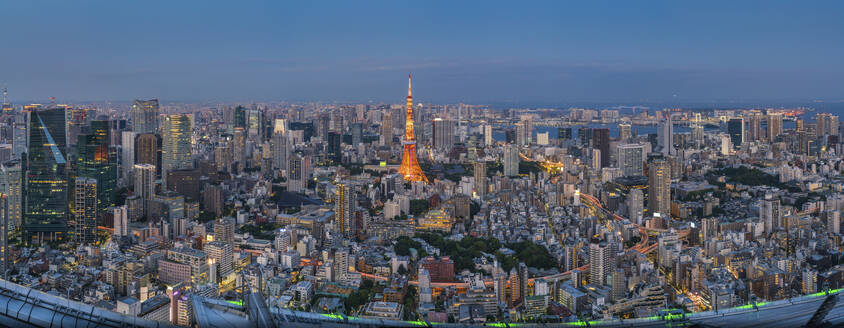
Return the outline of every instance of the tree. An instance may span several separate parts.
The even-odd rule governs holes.
[[[409,208],[410,210],[410,214],[415,215],[413,216],[418,216],[427,212],[429,208],[429,204],[427,200],[423,199],[412,199],[414,200],[410,200]]]

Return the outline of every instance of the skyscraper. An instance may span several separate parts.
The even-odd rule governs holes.
[[[159,108],[159,103],[158,99],[144,100],[139,100],[135,99],[132,104],[131,115],[133,123],[133,131],[139,134],[146,133],[158,133],[159,126],[158,122]]]
[[[640,144],[623,144],[618,146],[618,167],[621,169],[624,176],[641,176],[643,171],[643,159],[644,147]]]
[[[521,146],[528,145],[532,143],[533,139],[533,122],[529,118],[523,117],[520,122],[516,124],[516,143]]]
[[[221,218],[214,222],[213,228],[214,230],[214,240],[233,245],[234,240],[235,222],[233,218],[227,217],[225,218]]]
[[[780,207],[780,201],[778,198],[774,198],[772,194],[766,194],[763,200],[760,201],[760,218],[761,218],[765,228],[765,233],[769,235],[775,231],[778,227],[782,226],[782,216]]]
[[[213,260],[216,265],[217,273],[216,271],[217,277],[224,277],[230,274],[234,270],[233,261],[233,245],[224,241],[215,240],[204,245],[203,250],[207,254],[208,258]]]
[[[308,180],[310,172],[310,159],[308,155],[292,154],[288,162],[287,181],[287,185],[288,191],[302,193],[307,189]]]
[[[342,159],[342,134],[337,132],[328,132],[327,153],[327,158],[330,159],[336,163],[340,163]]]
[[[601,163],[601,168],[608,167],[610,166],[610,144],[609,129],[605,128],[598,128],[593,130],[593,147],[600,150],[601,155],[600,165]]]
[[[817,126],[816,136],[838,135],[839,121],[838,116],[827,113],[819,113],[816,116]]]
[[[6,195],[9,217],[8,216],[9,225],[9,229],[13,230],[21,225],[23,200],[23,180],[21,164],[19,160],[13,160],[0,164],[0,193]]]
[[[121,178],[125,180],[130,180],[132,175],[132,170],[135,163],[135,143],[136,133],[132,131],[121,131],[121,155],[120,168],[119,170]]]
[[[382,115],[381,124],[381,144],[388,147],[392,148],[393,138],[393,124],[392,115],[390,112],[386,112]]]
[[[738,148],[745,142],[744,119],[740,117],[738,118],[731,118],[728,122],[728,133],[730,137],[733,146]]]
[[[640,225],[642,224],[643,212],[643,202],[644,198],[642,190],[633,188],[628,194],[626,202],[628,212],[628,218],[630,221]]]
[[[85,177],[78,177],[75,181],[73,211],[74,216],[75,232],[74,239],[76,243],[83,244],[92,244],[95,240],[94,231],[96,227],[97,209],[97,180]]]
[[[128,210],[126,205],[122,205],[113,208],[113,225],[114,227],[113,231],[113,235],[119,237],[128,236],[128,226],[129,222],[128,217]]]
[[[704,142],[704,128],[702,125],[698,124],[693,124],[691,127],[691,137],[692,141],[694,144],[695,148],[699,148],[703,146]]]
[[[675,153],[673,141],[673,136],[674,132],[673,127],[673,120],[672,116],[669,111],[661,121],[660,120],[658,131],[658,146],[660,146],[662,150],[663,155],[672,155]]]
[[[160,174],[161,166],[161,147],[162,141],[159,135],[149,133],[137,135],[135,141],[135,164],[148,164],[152,165],[156,168],[156,172]]]
[[[402,162],[400,167],[398,173],[402,175],[406,181],[428,181],[421,169],[418,163],[415,139],[413,115],[413,104],[411,88],[411,77],[409,73],[408,80],[407,113],[406,115],[405,132],[403,143],[404,147]]]
[[[513,144],[508,144],[504,146],[503,161],[503,174],[506,176],[517,176],[519,173],[519,165],[520,161],[519,152],[519,147]]]
[[[489,146],[493,145],[493,138],[492,125],[488,124],[484,124],[483,127],[484,144],[485,146]]]
[[[168,172],[171,170],[187,168],[192,168],[191,122],[189,115],[168,115],[164,117],[162,130],[163,136],[162,141],[163,145],[162,150],[162,167],[161,171],[162,177],[166,177]]]
[[[486,163],[479,161],[473,164],[474,172],[474,179],[475,193],[480,197],[485,196],[488,190],[487,181],[487,176]]]
[[[451,149],[454,144],[455,138],[455,127],[456,125],[454,121],[449,119],[435,118],[432,123],[433,125],[433,148],[443,151],[447,151]]]
[[[68,182],[66,153],[65,114],[65,108],[52,108],[50,109],[34,109],[28,112],[30,125],[25,178],[24,217],[23,216],[24,240],[28,243],[35,237],[40,240],[61,238],[67,230]]]
[[[590,278],[589,283],[597,285],[608,285],[610,282],[607,278],[614,269],[614,257],[612,253],[612,247],[605,241],[603,241],[590,243],[589,248],[590,270],[589,268]]]
[[[651,160],[648,166],[648,210],[650,215],[655,215],[655,213],[659,213],[664,217],[670,216],[671,203],[670,192],[670,167],[667,161],[662,158],[656,158]]]
[[[747,127],[747,139],[751,141],[757,141],[765,139],[766,136],[762,133],[761,123],[764,116],[760,113],[754,113],[750,115]]]
[[[273,130],[272,145],[272,153],[273,159],[272,164],[274,170],[287,170],[287,162],[289,154],[289,140],[285,129],[278,129],[278,119],[276,125],[277,128]]]
[[[778,113],[767,113],[767,129],[768,139],[770,142],[774,142],[775,138],[781,134],[782,134],[782,114]]]
[[[97,207],[99,211],[103,211],[107,208],[115,205],[115,192],[117,181],[117,167],[115,162],[116,158],[112,157],[109,146],[110,136],[109,121],[97,120],[90,123],[91,134],[79,134],[77,145],[78,150],[77,165],[77,176],[95,179],[97,183]]]
[[[354,191],[346,183],[339,183],[337,186],[337,190],[335,196],[335,212],[338,232],[347,237],[353,236],[355,232],[354,224],[355,200]]]
[[[344,280],[349,273],[350,257],[349,251],[346,249],[341,249],[335,252],[334,261],[336,268],[335,273],[335,277],[339,280]]]
[[[632,132],[631,125],[626,123],[623,123],[618,125],[619,131],[619,140],[622,142],[627,142],[632,136]]]
[[[149,204],[155,192],[155,187],[156,167],[150,164],[136,164],[134,167],[134,175],[133,179],[134,185],[134,194],[140,197],[143,204],[143,212],[145,216],[148,212]]]
[[[520,301],[523,305],[526,297],[527,297],[529,281],[527,265],[523,262],[520,262],[518,266],[518,273],[519,277],[518,282],[518,286],[520,298]]]
[[[362,143],[363,141],[362,136],[363,138],[363,123],[357,122],[353,123],[352,123],[351,127],[352,143],[353,146],[357,146],[357,145]]]

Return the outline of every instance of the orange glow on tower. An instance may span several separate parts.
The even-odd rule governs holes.
[[[399,171],[406,181],[423,181],[428,182],[418,163],[417,155],[415,147],[415,142],[413,116],[413,104],[411,86],[411,76],[409,73],[408,78],[408,85],[407,108],[405,131],[405,135],[402,143],[404,147],[402,161]]]

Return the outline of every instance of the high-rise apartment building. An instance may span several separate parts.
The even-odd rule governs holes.
[[[483,125],[483,129],[484,145],[487,146],[492,146],[494,142],[492,125],[488,124],[484,124],[486,125]]]
[[[488,192],[486,163],[479,161],[473,164],[474,174],[474,187],[476,195],[480,197],[484,196]]]
[[[833,115],[829,113],[818,113],[816,116],[817,124],[816,135],[819,136],[838,135],[839,125],[839,118],[837,115]]]
[[[778,113],[767,113],[767,134],[768,138],[767,138],[770,142],[774,142],[777,136],[782,134],[783,125],[782,114]]]
[[[384,112],[381,117],[381,132],[380,130],[381,136],[381,144],[388,147],[392,147],[393,143],[393,124],[392,113],[388,112]]]
[[[671,182],[670,177],[670,165],[664,158],[656,158],[651,160],[648,166],[648,210],[650,215],[654,215],[659,212],[663,217],[669,216],[671,207],[670,186]]]
[[[226,218],[221,218],[214,222],[213,228],[214,230],[214,240],[222,242],[229,244],[233,244],[234,240],[235,222],[233,218],[225,217]]]
[[[122,205],[113,208],[113,224],[114,228],[113,231],[113,235],[117,237],[128,236],[128,226],[129,222],[128,215],[128,210],[126,205]]]
[[[747,139],[750,141],[758,141],[762,140],[766,138],[766,136],[763,132],[761,125],[764,116],[760,113],[752,113],[749,118],[746,130],[747,130]]]
[[[590,270],[589,283],[597,285],[608,285],[610,282],[608,277],[615,267],[613,249],[610,244],[605,241],[596,242],[590,243],[589,248]]]
[[[763,200],[760,201],[760,218],[761,218],[765,228],[765,233],[771,235],[778,227],[782,226],[782,217],[780,199],[775,197],[771,194],[766,194]]]
[[[337,186],[337,190],[335,196],[335,213],[338,232],[347,237],[354,235],[355,231],[355,195],[352,187],[344,183],[339,183]]]
[[[75,232],[74,237],[75,242],[82,244],[92,244],[95,240],[94,230],[96,229],[97,207],[97,179],[82,177],[77,177],[75,181],[73,210],[74,224],[74,228]]]
[[[272,153],[273,159],[272,164],[274,170],[287,170],[287,165],[289,154],[289,140],[285,128],[279,128],[279,120],[276,120],[276,127],[273,132],[272,141]]]
[[[119,177],[127,181],[131,181],[132,173],[135,162],[135,139],[137,135],[134,131],[122,131],[120,137],[121,155],[119,169]]]
[[[287,191],[302,193],[307,189],[309,176],[310,176],[310,158],[308,155],[292,154],[288,162],[287,181]]]
[[[633,188],[628,194],[626,202],[628,212],[628,219],[632,222],[642,225],[643,214],[644,198],[642,190]]]
[[[643,170],[644,146],[640,144],[623,144],[618,146],[618,154],[617,156],[618,166],[621,170],[624,176],[642,176]]]
[[[508,144],[504,146],[503,163],[503,167],[504,165],[503,174],[506,176],[517,176],[519,173],[519,165],[520,161],[519,152],[519,147],[513,144]]]
[[[658,146],[661,147],[663,155],[672,155],[675,153],[673,136],[674,132],[673,121],[672,115],[669,111],[662,120],[660,120],[658,131]]]
[[[443,151],[447,151],[451,149],[455,140],[455,121],[449,119],[435,118],[433,121],[433,148]]]
[[[144,215],[147,215],[149,210],[149,203],[155,193],[155,187],[156,167],[150,164],[134,164],[134,175],[133,179],[134,185],[134,194],[140,198],[143,205],[143,211]]]
[[[203,250],[206,254],[216,265],[217,272],[215,273],[217,277],[224,277],[234,271],[233,260],[233,245],[222,241],[215,240],[207,243],[203,246]]]
[[[13,160],[0,164],[0,193],[5,194],[8,201],[8,214],[9,230],[13,230],[21,226],[21,222],[23,213],[23,181],[22,168],[19,160]]]

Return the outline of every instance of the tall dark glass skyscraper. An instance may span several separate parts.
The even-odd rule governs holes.
[[[53,108],[51,109],[36,109],[29,112],[29,140],[26,158],[26,172],[24,176],[25,186],[23,228],[25,241],[30,242],[34,236],[40,240],[61,238],[67,230],[68,190],[67,159],[66,159],[65,108]]]
[[[90,133],[78,136],[77,146],[78,150],[77,165],[77,176],[82,177],[95,179],[97,183],[97,209],[102,212],[107,208],[115,205],[115,191],[117,178],[116,163],[116,158],[109,151],[110,132],[109,127],[109,121],[99,120],[90,122]]]
[[[733,146],[737,148],[742,145],[745,139],[744,132],[744,122],[743,118],[733,118],[728,121],[727,129]]]

